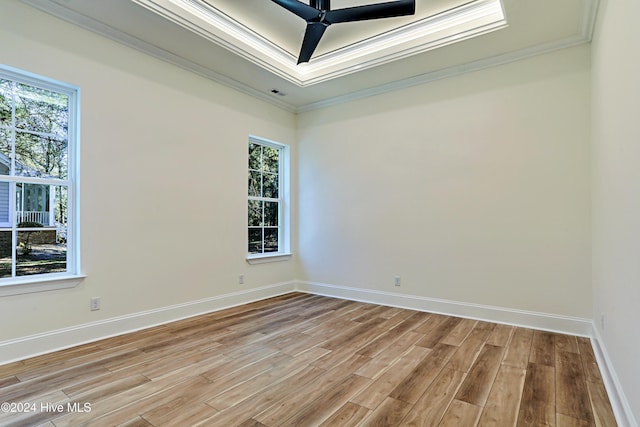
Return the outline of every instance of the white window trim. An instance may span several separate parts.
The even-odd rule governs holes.
[[[69,226],[67,230],[67,273],[51,273],[38,275],[15,277],[0,281],[0,296],[6,296],[70,288],[78,285],[86,277],[80,273],[80,241],[79,237],[80,223],[79,201],[77,197],[80,189],[79,179],[80,175],[79,163],[80,127],[80,88],[76,86],[0,64],[0,76],[26,84],[65,94],[69,97],[69,115],[68,156],[69,160],[68,169],[68,204]],[[20,182],[39,181],[26,177],[16,177]]]
[[[75,287],[82,282],[86,276],[82,275],[71,275],[65,274],[55,277],[53,273],[34,280],[28,276],[23,276],[27,279],[17,278],[0,286],[0,296],[8,296],[55,290],[66,289]]]
[[[274,252],[253,254],[247,253],[246,260],[249,264],[259,264],[272,262],[285,261],[291,258],[290,245],[290,149],[288,145],[252,135],[250,135],[248,142],[271,147],[281,151],[279,170],[279,193],[280,197],[279,228],[279,252]],[[248,227],[245,227],[245,247],[248,240]]]

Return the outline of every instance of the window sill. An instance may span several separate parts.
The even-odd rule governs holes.
[[[9,281],[0,285],[0,297],[5,296],[24,294],[54,290],[65,289],[76,287],[87,276],[81,275],[75,275],[71,276],[68,275],[62,276],[42,278],[37,278],[32,277],[24,278],[16,278],[15,280]]]
[[[260,264],[274,262],[286,261],[292,258],[292,253],[276,253],[274,254],[256,254],[247,256],[246,261],[250,264]]]

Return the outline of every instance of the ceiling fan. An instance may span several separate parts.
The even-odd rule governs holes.
[[[330,0],[310,0],[310,6],[297,0],[271,0],[305,20],[307,24],[301,49],[297,64],[309,61],[320,41],[326,29],[332,24],[411,15],[415,13],[415,0],[401,0],[330,10]]]

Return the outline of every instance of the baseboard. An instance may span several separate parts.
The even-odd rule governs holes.
[[[295,289],[295,282],[285,282],[277,284],[251,289],[160,308],[84,324],[19,338],[0,342],[0,365],[59,350],[99,340],[203,314],[272,297],[291,292]]]
[[[623,389],[616,373],[601,336],[596,327],[593,331],[592,345],[608,396],[617,421],[619,426],[638,427],[638,424],[634,416],[628,401],[623,391]]]
[[[592,336],[592,321],[588,319],[498,307],[438,299],[412,295],[333,285],[321,283],[304,281],[298,281],[295,286],[297,291],[352,300],[410,309],[437,313],[498,323],[581,336]]]

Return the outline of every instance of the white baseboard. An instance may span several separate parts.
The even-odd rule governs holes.
[[[638,424],[634,417],[633,413],[614,368],[601,336],[596,327],[593,331],[592,345],[609,399],[617,421],[619,426],[638,427]]]
[[[443,314],[492,322],[581,336],[592,336],[592,323],[591,319],[573,317],[483,305],[388,292],[366,289],[347,287],[307,281],[297,281],[296,290],[315,294],[384,305]]]
[[[278,284],[231,293],[190,302],[131,314],[42,333],[0,342],[0,365],[55,351],[64,349],[110,337],[167,323],[239,305],[280,295],[294,291],[296,282],[284,282]]]

